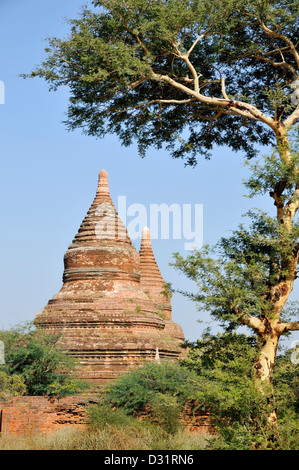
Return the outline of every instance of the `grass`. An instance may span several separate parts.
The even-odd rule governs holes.
[[[78,430],[74,427],[61,428],[53,434],[34,434],[26,436],[12,435],[6,434],[0,437],[0,450],[206,450],[210,436],[208,433],[191,433],[185,430],[180,431],[174,435],[167,435],[158,431],[154,431],[149,429],[137,434],[136,429],[111,427],[97,431]]]
[[[90,423],[87,429],[79,429],[75,427],[69,426],[62,428],[54,433],[48,434],[36,434],[24,435],[6,434],[0,435],[0,450],[122,450],[203,450],[207,449],[211,435],[205,432],[190,432],[181,426],[175,433],[168,433],[158,425],[150,422],[141,421],[135,418],[113,413],[110,409],[111,417],[104,412],[99,414],[92,411],[90,417]]]

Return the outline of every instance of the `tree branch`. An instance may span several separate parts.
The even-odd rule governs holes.
[[[276,325],[276,330],[279,335],[280,335],[289,331],[298,331],[299,329],[299,321],[295,321],[297,322],[293,322],[279,323]]]
[[[229,98],[226,92],[225,87],[225,77],[221,77],[221,90],[223,95],[225,99],[229,99]]]
[[[296,73],[296,71],[294,67],[287,63],[286,63],[284,59],[282,62],[275,62],[274,60],[267,57],[265,57],[261,55],[256,55],[255,57],[260,60],[265,61],[269,63],[275,67],[281,67],[289,69],[293,74],[294,76]]]
[[[299,55],[294,44],[292,42],[288,37],[282,34],[276,32],[272,30],[265,25],[263,21],[258,18],[257,19],[262,29],[268,36],[277,38],[281,39],[288,44],[289,48],[292,53],[295,60],[298,68],[299,68]]]
[[[298,121],[299,117],[299,104],[297,107],[291,115],[287,117],[283,123],[283,125],[287,128],[289,128]]]
[[[244,313],[240,307],[234,307],[233,310],[233,314],[234,312],[237,316],[240,322],[241,323],[256,331],[258,333],[263,333],[265,329],[265,326],[262,321],[258,318]]]
[[[205,34],[199,35],[195,41],[194,41],[192,45],[189,49],[187,53],[187,57],[189,57],[189,56],[193,50],[195,46],[196,46],[200,39],[203,39],[201,38],[205,37],[206,33]]]
[[[269,116],[268,116],[256,108],[255,106],[248,103],[242,102],[232,99],[224,99],[212,97],[208,97],[200,93],[200,91],[193,90],[190,88],[174,80],[167,75],[163,75],[152,71],[152,79],[159,81],[163,81],[169,84],[175,88],[181,91],[190,95],[195,98],[199,101],[203,103],[210,104],[230,109],[238,115],[257,120],[266,124],[270,127],[276,132],[277,130],[277,124],[275,120]],[[194,79],[198,77],[194,68],[190,62]]]

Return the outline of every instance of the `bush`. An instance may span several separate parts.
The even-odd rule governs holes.
[[[26,387],[22,376],[16,374],[12,376],[9,375],[5,372],[0,370],[0,401],[4,401],[11,398],[13,396],[24,395],[26,391]]]
[[[160,363],[147,363],[133,371],[128,372],[113,383],[107,391],[106,402],[115,407],[121,407],[127,415],[139,415],[145,412],[155,421],[159,423],[167,432],[173,433],[177,431],[180,425],[179,416],[184,404],[190,400],[196,399],[198,386],[198,377],[194,372],[173,362],[164,361]]]
[[[101,404],[99,405],[92,405],[88,407],[87,412],[88,424],[90,430],[103,429],[107,427],[123,427],[132,425],[140,424],[140,422],[127,415],[123,409],[119,408],[114,409],[108,405]]]
[[[154,402],[158,394],[177,398],[179,404],[181,405],[188,401],[196,398],[198,386],[198,377],[193,371],[189,371],[186,367],[182,367],[176,362],[163,361],[160,363],[146,363],[138,368],[125,374],[115,381],[110,387],[107,394],[111,404],[115,406],[122,406],[128,414],[132,414],[141,412]]]
[[[151,403],[151,409],[153,418],[158,422],[167,433],[172,434],[176,434],[181,427],[180,418],[180,414],[181,408],[176,397],[163,394],[159,393],[156,393]]]
[[[59,337],[35,328],[31,323],[6,331],[0,331],[0,339],[4,342],[5,348],[5,365],[1,366],[3,371],[11,377],[22,376],[26,389],[26,395],[51,395],[62,396],[72,394],[82,387],[82,383],[73,379],[72,374],[76,365],[76,361],[56,346]]]
[[[234,333],[227,332],[213,336],[208,333],[190,347],[188,359],[183,361],[184,365],[198,374],[200,385],[198,392],[198,400],[207,407],[218,431],[218,435],[213,444],[213,448],[228,450],[244,450],[277,448],[285,450],[293,449],[298,448],[298,389],[299,381],[298,368],[286,357],[278,357],[274,371],[273,383],[277,406],[278,422],[278,436],[273,440],[273,431],[268,424],[268,417],[269,411],[267,398],[257,389],[252,372],[257,350],[254,338]]]

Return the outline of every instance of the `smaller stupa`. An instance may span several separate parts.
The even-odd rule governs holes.
[[[171,294],[162,276],[154,255],[152,248],[150,233],[149,227],[145,226],[143,230],[141,244],[139,253],[140,257],[140,286],[143,291],[147,293],[159,312],[166,316],[164,317],[171,321]]]

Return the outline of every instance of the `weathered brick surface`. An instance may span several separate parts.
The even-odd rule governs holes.
[[[148,294],[150,298],[154,303],[158,311],[159,311],[169,320],[171,320],[171,298],[165,294],[165,282],[162,276],[153,253],[149,229],[146,226],[143,230],[143,234],[140,249],[140,286],[142,290]]]
[[[19,434],[42,433],[52,433],[63,427],[75,426],[78,429],[85,429],[87,425],[87,420],[86,407],[97,402],[96,397],[71,396],[62,398],[53,398],[29,396],[25,397],[13,397],[10,402],[0,403],[0,433],[14,433]],[[209,419],[208,413],[200,410],[195,402],[191,402],[185,406],[181,418],[181,422],[188,430],[193,431],[212,430]],[[150,416],[150,411],[145,411],[139,419],[146,419]]]
[[[10,402],[0,403],[0,430],[4,433],[16,433],[21,434],[41,432],[51,432],[55,431],[63,426],[75,426],[83,429],[86,425],[86,405],[95,401],[95,399],[78,396],[74,396],[62,398],[50,398],[39,396],[27,396],[25,397],[13,397]]]
[[[75,237],[64,257],[63,285],[59,293],[52,298],[41,314],[36,317],[36,325],[49,331],[61,333],[60,346],[71,354],[77,356],[81,363],[81,378],[102,382],[145,361],[154,360],[158,348],[160,358],[177,358],[182,352],[180,345],[184,339],[181,327],[172,321],[170,300],[162,294],[164,282],[153,254],[148,230],[144,232],[140,253],[133,247],[125,227],[118,215],[109,194],[107,173],[103,169],[99,176],[99,182],[95,198]]]

